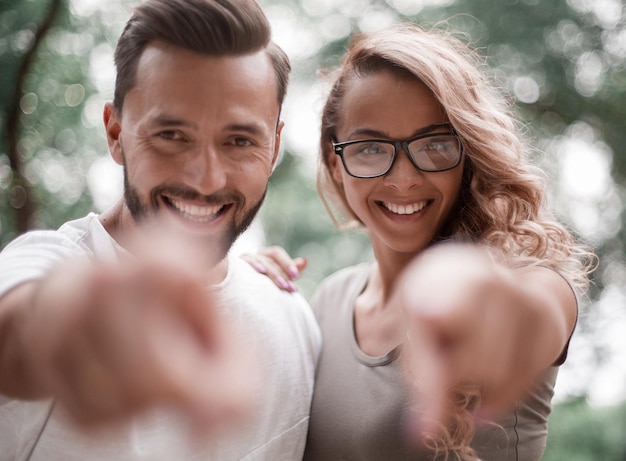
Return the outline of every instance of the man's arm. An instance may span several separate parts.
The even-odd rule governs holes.
[[[254,368],[248,352],[239,347],[238,338],[225,324],[216,310],[215,301],[205,286],[204,280],[179,265],[153,261],[111,265],[85,258],[77,258],[54,267],[42,279],[21,284],[0,297],[0,393],[17,399],[56,398],[79,423],[90,424],[114,421],[129,417],[152,406],[165,404],[178,407],[199,422],[208,425],[237,418],[252,406],[253,392],[249,385]]]
[[[0,393],[12,397],[23,399],[37,399],[47,396],[44,387],[30,376],[27,364],[27,360],[24,356],[25,346],[29,342],[23,327],[26,322],[24,317],[28,315],[29,307],[37,288],[38,282],[27,282],[10,291],[0,299]]]

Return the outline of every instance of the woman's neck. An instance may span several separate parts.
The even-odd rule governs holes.
[[[360,349],[366,354],[372,356],[383,356],[402,343],[405,337],[405,327],[404,314],[400,307],[397,303],[389,303],[397,277],[412,258],[411,256],[394,258],[382,258],[377,260],[369,275],[367,284],[364,290],[356,299],[354,313],[354,334]]]
[[[372,283],[376,290],[380,290],[380,300],[382,304],[386,304],[393,291],[395,284],[402,272],[416,255],[407,253],[389,253],[383,254],[375,251],[376,261],[375,267],[370,274],[370,279],[368,285]]]

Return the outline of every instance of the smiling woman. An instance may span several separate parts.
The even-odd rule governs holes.
[[[527,162],[527,151],[504,100],[480,71],[473,51],[444,31],[426,31],[412,24],[402,24],[354,37],[334,78],[322,115],[317,189],[336,225],[365,228],[373,249],[375,261],[343,269],[323,280],[312,301],[325,340],[317,371],[305,460],[351,459],[370,460],[450,459],[496,461],[537,461],[542,457],[547,435],[547,421],[557,368],[564,360],[577,315],[576,294],[584,292],[593,257],[545,208],[542,176]],[[287,290],[303,264],[275,248],[245,258]]]
[[[404,72],[391,69],[382,69],[354,79],[342,95],[341,114],[331,135],[341,143],[334,143],[334,156],[326,149],[324,161],[350,212],[368,231],[375,253],[391,251],[411,254],[426,245],[445,223],[460,190],[464,162],[460,141],[450,129],[443,107],[424,84]],[[391,148],[382,150],[384,163],[379,170],[355,170],[354,147],[375,136],[388,140],[385,145]],[[413,147],[422,146],[422,139],[439,139],[442,134],[446,136],[447,146],[453,149],[444,152],[453,156],[437,155],[442,168],[426,169],[428,156]],[[338,155],[343,159],[343,166],[338,160]],[[409,215],[407,209],[417,210]],[[402,142],[389,140],[408,139]]]

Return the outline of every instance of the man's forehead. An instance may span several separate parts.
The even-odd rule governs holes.
[[[138,63],[135,81],[135,86],[140,86],[144,83],[151,85],[162,85],[169,86],[168,90],[181,90],[179,83],[197,91],[210,90],[211,85],[218,87],[225,92],[242,92],[258,98],[260,93],[277,98],[278,86],[277,77],[269,57],[264,50],[241,55],[225,56],[212,56],[176,47],[160,42],[152,42],[145,49]]]
[[[260,75],[265,76],[265,74],[274,73],[272,67],[271,60],[266,50],[262,49],[242,54],[237,54],[213,55],[209,53],[203,53],[180,47],[161,41],[152,41],[146,45],[139,58],[138,67],[150,67],[155,64],[163,65],[168,64],[176,64],[180,66],[199,67],[211,67],[222,68],[226,71],[237,69],[242,69],[247,67],[257,72],[250,72],[250,75]]]
[[[144,111],[150,111],[150,119],[157,123],[168,123],[177,124],[195,121],[199,115],[208,115],[220,119],[220,124],[231,125],[249,125],[248,121],[259,116],[272,118],[274,126],[280,109],[277,99],[277,83],[269,57],[262,51],[244,55],[217,57],[204,55],[157,42],[147,46],[139,64],[133,88],[129,90],[126,99],[142,106]]]

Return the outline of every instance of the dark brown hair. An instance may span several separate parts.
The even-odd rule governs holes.
[[[216,57],[241,55],[262,50],[266,51],[276,73],[278,102],[282,104],[287,88],[289,73],[291,69],[289,60],[283,50],[271,41],[271,33],[269,21],[255,0],[147,0],[135,8],[133,16],[129,19],[119,39],[115,53],[115,62],[117,74],[114,96],[114,104],[117,110],[121,111],[126,94],[134,85],[138,62],[144,50],[149,43],[159,41],[181,48],[195,52]]]

